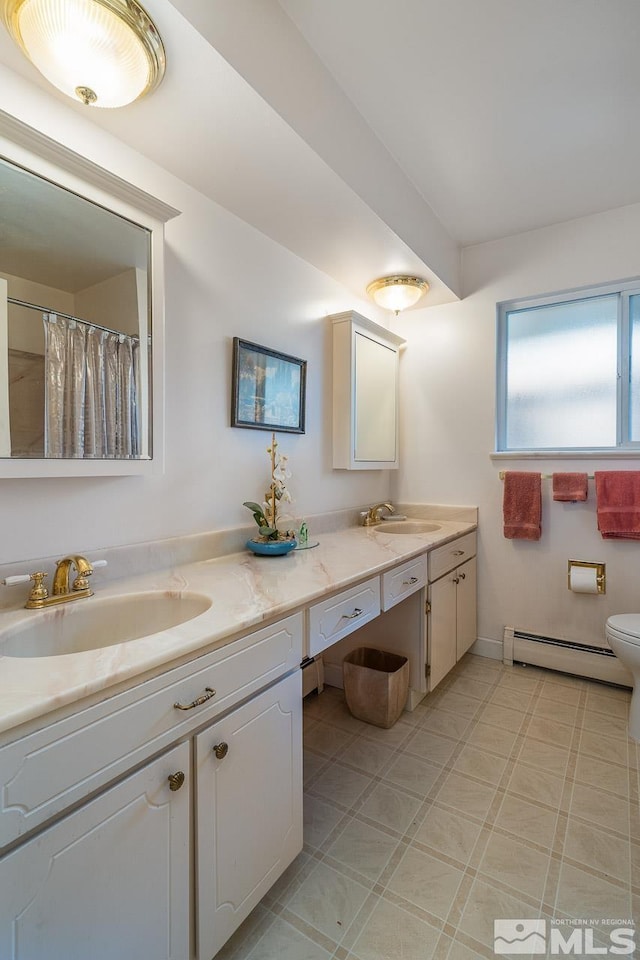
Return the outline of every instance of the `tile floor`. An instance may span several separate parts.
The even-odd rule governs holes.
[[[331,688],[305,701],[305,845],[302,853],[221,952],[218,960],[471,960],[476,957],[493,958],[493,918],[589,918],[625,920],[640,914],[640,816],[638,808],[638,760],[640,750],[626,735],[629,692],[528,667],[504,667],[500,662],[467,655],[430,697],[386,731],[351,718],[341,691]]]

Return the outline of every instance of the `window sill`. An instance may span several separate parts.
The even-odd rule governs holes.
[[[495,451],[490,453],[490,459],[496,461],[543,460],[610,460],[640,459],[640,448],[636,450],[601,450],[595,449],[566,451],[568,450],[522,451]]]

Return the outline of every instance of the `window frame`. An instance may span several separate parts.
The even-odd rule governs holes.
[[[616,455],[640,455],[640,440],[634,441],[629,438],[630,420],[631,358],[630,298],[635,295],[640,296],[640,277],[617,282],[582,287],[541,296],[512,299],[496,303],[497,327],[496,350],[496,418],[495,455],[505,457],[548,456],[559,455],[565,457],[575,455],[601,453],[607,456]],[[616,446],[562,447],[543,447],[513,448],[506,445],[507,422],[508,314],[515,311],[592,299],[613,295],[618,295],[617,323],[616,442]]]

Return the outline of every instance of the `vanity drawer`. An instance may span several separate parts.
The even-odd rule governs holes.
[[[406,597],[421,589],[427,582],[427,558],[425,554],[382,574],[382,610],[387,611]]]
[[[476,555],[477,537],[476,532],[474,531],[431,551],[428,555],[428,582],[433,582],[468,559]]]
[[[302,614],[297,614],[218,649],[62,720],[47,726],[0,749],[0,768],[3,774],[4,789],[0,793],[0,848],[102,787],[157,751],[187,735],[197,727],[299,666],[302,655]],[[208,696],[206,687],[215,690],[215,695]],[[189,709],[176,708],[178,702]]]
[[[380,614],[380,578],[375,577],[358,586],[351,588],[310,607],[309,612],[309,648],[306,655],[313,657],[334,643],[350,634]]]

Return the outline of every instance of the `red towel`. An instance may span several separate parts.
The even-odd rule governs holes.
[[[640,471],[607,471],[595,473],[598,528],[603,538],[640,540]]]
[[[588,496],[588,477],[587,473],[553,473],[552,477],[553,491],[553,501],[586,501]]]
[[[541,534],[541,473],[506,471],[504,482],[503,512],[504,526],[504,537],[510,539],[540,540]]]

